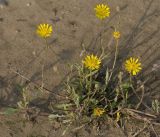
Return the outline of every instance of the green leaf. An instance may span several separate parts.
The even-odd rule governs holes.
[[[16,89],[18,92],[22,92],[24,88],[25,87],[18,84],[16,85]]]
[[[93,83],[96,90],[99,90],[101,87],[101,83],[96,81],[91,82]]]
[[[62,115],[55,114],[51,114],[47,117],[51,120],[58,118],[64,118],[66,116]]]
[[[126,92],[125,97],[126,101],[128,98],[128,92]]]
[[[125,83],[121,84],[121,87],[124,89],[129,89],[132,85],[132,84],[128,82],[129,83]]]
[[[111,105],[112,110],[113,109],[117,107],[117,102],[112,102]]]
[[[12,108],[8,108],[2,113],[5,115],[11,115],[16,113],[17,111],[18,113],[18,109]]]
[[[108,82],[109,78],[109,71],[107,67],[106,71],[105,82],[106,86],[107,85],[109,81]]]
[[[74,88],[71,90],[73,90],[72,94],[73,92],[73,98],[74,102],[78,108],[80,103],[80,98],[78,94],[77,95]]]
[[[90,104],[91,102],[94,106],[98,104],[100,102],[96,99],[92,98],[90,100]]]
[[[157,113],[159,113],[160,111],[160,102],[156,99],[152,101],[152,109]]]
[[[59,104],[54,107],[61,109],[67,109],[65,108],[69,107],[74,105],[70,103],[66,104],[68,103],[64,104]]]
[[[96,70],[89,73],[89,74],[84,77],[87,78],[91,76],[92,76],[98,72],[98,70]]]
[[[71,123],[71,120],[67,119],[68,120],[63,120],[63,122],[64,124],[69,123]]]

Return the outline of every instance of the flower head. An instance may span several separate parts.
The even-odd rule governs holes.
[[[121,35],[119,31],[115,31],[113,32],[113,36],[115,39],[119,39]]]
[[[132,75],[137,75],[138,72],[142,69],[141,64],[142,63],[140,63],[138,58],[131,57],[125,61],[125,69]]]
[[[97,5],[95,9],[97,18],[101,19],[101,20],[106,18],[107,17],[111,16],[110,15],[110,9],[108,5],[102,4],[98,4],[100,5]]]
[[[102,116],[100,115],[104,114],[105,110],[102,108],[97,108],[99,107],[95,108],[94,107],[93,114],[95,116]]]
[[[52,26],[48,24],[40,24],[37,28],[36,32],[40,37],[45,38],[50,37],[52,32]]]
[[[95,57],[92,53],[92,55],[89,55],[85,57],[85,58],[82,62],[85,66],[86,67],[91,70],[99,69],[101,62],[101,61],[96,55]]]
[[[120,112],[117,112],[116,115],[116,121],[118,122],[119,121],[121,116]]]

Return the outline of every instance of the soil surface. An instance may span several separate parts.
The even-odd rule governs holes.
[[[85,47],[87,51],[97,53],[100,48],[100,44],[99,35],[103,32],[101,36],[102,40],[102,44],[106,53],[111,52],[112,54],[114,42],[111,37],[112,31],[112,26],[116,27],[122,34],[120,41],[119,63],[123,61],[126,57],[132,56],[136,56],[140,58],[143,65],[143,72],[138,77],[143,81],[147,80],[145,87],[146,91],[144,99],[149,106],[153,98],[160,100],[160,49],[160,0],[107,0],[24,0],[0,0],[0,108],[2,112],[5,107],[12,106],[16,106],[21,97],[17,89],[17,85],[25,85],[31,83],[26,81],[27,78],[39,84],[43,83],[50,91],[57,93],[61,92],[63,83],[70,72],[69,64],[81,63],[83,46]],[[0,137],[58,137],[62,136],[63,128],[56,130],[53,124],[49,123],[45,116],[38,117],[38,123],[33,124],[32,122],[23,122],[19,115],[7,117],[0,115]],[[69,133],[66,137],[117,137],[125,136],[119,128],[108,128],[101,134],[97,135],[85,129],[79,133],[75,134]],[[49,49],[45,49],[45,41],[37,36],[35,32],[37,27],[41,23],[50,23],[53,27],[53,35],[48,40]],[[111,9],[111,16],[102,22],[95,17],[94,8],[98,3],[107,3]],[[41,111],[45,112],[49,111],[46,107],[53,96],[45,92],[43,95],[39,95],[39,98],[32,101],[32,105],[38,107]],[[16,74],[15,72],[17,72],[26,78]],[[36,94],[33,89],[32,96]]]

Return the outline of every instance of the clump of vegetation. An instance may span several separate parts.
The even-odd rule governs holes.
[[[101,73],[101,69],[105,60],[108,59],[104,54],[99,57],[96,55],[91,54],[86,56],[80,65],[76,64],[71,67],[74,67],[77,73],[72,77],[67,80],[66,86],[66,90],[68,98],[66,102],[55,106],[54,107],[64,110],[62,121],[69,123],[69,125],[77,122],[78,120],[82,124],[90,123],[91,122],[97,120],[97,121],[106,119],[111,119],[115,121],[115,122],[119,122],[121,118],[125,115],[124,110],[126,108],[133,108],[129,102],[134,92],[134,88],[135,86],[132,80],[132,76],[136,75],[141,69],[141,64],[137,58],[132,57],[126,60],[124,64],[125,70],[129,72],[128,78],[124,80],[124,71],[120,71],[113,75],[114,70],[116,67],[116,61],[117,53],[113,62],[113,66],[111,69],[107,68],[105,69],[105,73]],[[117,37],[113,36],[117,42],[118,41]]]
[[[131,116],[135,117],[140,120],[142,120],[140,115],[143,113],[137,109],[142,105],[140,104],[145,105],[142,100],[143,100],[143,96],[140,98],[136,92],[141,90],[144,95],[144,87],[143,83],[137,84],[138,83],[135,79],[136,75],[142,70],[142,65],[139,58],[135,57],[128,57],[119,67],[116,63],[118,54],[119,45],[119,41],[121,37],[121,33],[115,28],[113,32],[112,36],[115,42],[115,54],[112,66],[111,68],[107,67],[103,68],[103,63],[111,58],[106,56],[102,50],[102,55],[96,55],[92,53],[87,53],[83,60],[81,64],[76,64],[71,67],[76,72],[74,76],[68,78],[64,91],[67,93],[67,100],[63,101],[62,103],[57,105],[53,105],[54,108],[60,109],[62,113],[51,114],[48,118],[53,119],[58,118],[63,123],[67,124],[69,126],[73,124],[81,125],[80,128],[90,123],[99,123],[107,120],[111,120],[117,125],[121,126],[121,127],[125,124],[124,119],[128,119]],[[105,18],[110,16],[110,9],[108,5],[98,4],[95,9],[97,18],[101,20],[105,19]],[[152,104],[155,111],[158,112],[157,102],[153,102]],[[135,102],[133,100],[137,97],[139,101]],[[149,115],[144,113],[143,114],[144,117]],[[153,118],[153,114],[149,116]]]
[[[70,126],[75,124],[82,127],[90,123],[99,123],[104,121],[111,120],[117,125],[122,127],[125,123],[125,119],[128,119],[129,117],[133,117],[141,121],[144,121],[149,124],[154,124],[159,125],[159,123],[153,120],[157,118],[156,115],[145,113],[139,110],[141,105],[147,106],[143,102],[144,86],[143,82],[139,83],[135,80],[136,75],[142,71],[142,65],[139,58],[135,57],[126,57],[126,61],[125,59],[120,66],[117,63],[118,52],[119,46],[119,41],[121,38],[121,33],[115,27],[112,33],[115,44],[115,50],[114,59],[110,68],[109,65],[104,67],[104,63],[111,58],[103,51],[103,49],[101,55],[87,52],[80,64],[71,65],[71,69],[73,76],[69,77],[66,81],[64,90],[66,95],[65,100],[63,100],[58,104],[51,105],[52,109],[54,109],[54,113],[48,116],[50,120],[58,120],[64,124],[68,125],[66,129]],[[101,20],[105,19],[110,16],[110,6],[103,4],[98,4],[95,9],[95,14],[97,18]],[[52,26],[48,24],[40,24],[37,29],[37,34],[44,39],[46,43],[46,47],[48,47],[46,38],[50,37],[52,32]],[[22,95],[23,99],[17,103],[19,109],[27,111],[29,109],[29,105],[30,101],[26,95],[26,90],[23,90]],[[159,114],[160,112],[160,104],[158,100],[153,100],[152,105],[153,111]],[[39,85],[33,82],[33,84],[41,91],[45,90],[50,92],[43,84]],[[142,92],[142,98],[137,94],[138,90]],[[10,109],[10,112],[16,112],[16,109]],[[137,97],[138,101],[132,101]],[[32,82],[26,78],[24,78],[28,81]],[[59,96],[61,95],[55,94]],[[9,110],[6,111],[9,112]]]

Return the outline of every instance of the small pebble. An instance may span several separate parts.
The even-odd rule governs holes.
[[[118,5],[116,8],[117,13],[118,12],[120,12],[120,7]]]
[[[32,5],[31,4],[30,2],[26,4],[28,7]]]
[[[53,69],[54,72],[57,72],[58,70],[57,66],[54,66]]]
[[[21,32],[21,31],[22,30],[18,29],[14,32],[18,33]]]
[[[34,51],[31,53],[35,56],[36,56],[36,52]]]

